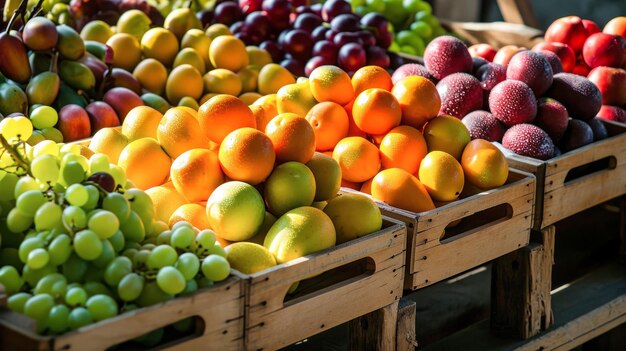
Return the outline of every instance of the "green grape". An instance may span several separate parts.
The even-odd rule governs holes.
[[[204,275],[207,279],[217,282],[221,281],[225,279],[229,276],[230,272],[230,266],[228,262],[224,257],[217,255],[210,255],[203,260],[201,268]]]
[[[85,304],[88,298],[87,293],[82,287],[72,287],[67,290],[64,299],[66,304],[72,307],[81,306]]]
[[[81,147],[79,145],[75,144],[63,144],[60,149],[60,154],[63,156],[67,154],[69,154],[80,155],[81,151]]]
[[[82,307],[75,307],[70,313],[68,319],[68,326],[71,330],[75,330],[87,325],[93,323],[93,318],[90,312],[86,309]]]
[[[417,11],[423,11],[426,13],[431,14],[432,12],[432,7],[429,2],[424,1],[422,1],[418,3],[417,7]]]
[[[126,248],[122,253],[122,255],[129,258],[134,262],[134,257],[138,250],[133,248]]]
[[[26,192],[30,190],[40,190],[40,183],[39,183],[33,178],[27,175],[27,176],[20,177],[15,186],[14,193],[15,198],[19,198],[19,196]],[[37,209],[35,207],[35,209],[33,211]]]
[[[198,284],[196,280],[195,279],[191,279],[186,282],[186,285],[184,291],[183,290],[182,294],[190,294],[198,290]]]
[[[155,215],[155,211],[153,203],[150,197],[143,191],[139,189],[133,188],[135,189],[130,189],[124,194],[131,204],[131,209],[137,213],[141,220],[144,226],[144,231],[147,232],[151,231],[152,220]]]
[[[42,135],[47,139],[59,143],[63,142],[63,134],[56,128],[45,128],[41,130]]]
[[[92,231],[96,233],[102,239],[106,239],[111,237],[118,231],[119,227],[119,221],[117,216],[111,212],[106,210],[102,210],[89,218],[88,223],[88,228]]]
[[[200,254],[211,248],[215,246],[216,238],[215,234],[212,230],[206,229],[198,233],[195,237],[194,244],[192,249],[196,254]]]
[[[133,265],[131,260],[128,258],[123,256],[119,256],[110,261],[105,270],[104,275],[104,280],[109,286],[114,287],[118,286],[121,279],[128,274],[132,272]]]
[[[33,129],[32,124],[28,118],[21,116],[17,117],[12,118],[15,122],[15,130],[17,133],[17,138],[23,141],[27,140],[32,135]]]
[[[28,238],[24,240],[21,244],[19,248],[19,257],[22,262],[25,263],[27,262],[28,256],[32,250],[45,247],[44,241],[36,237],[31,237],[33,238]]]
[[[24,281],[15,267],[11,266],[5,266],[0,269],[0,284],[4,286],[7,294],[10,295],[17,293],[20,290],[24,283]]]
[[[55,109],[51,107],[42,105],[36,108],[31,112],[30,117],[33,126],[38,129],[42,129],[47,128],[54,127],[58,121],[58,115]]]
[[[39,143],[40,142],[45,140],[45,138],[41,132],[42,131],[36,130],[31,134],[31,137],[26,141],[28,145],[33,146]]]
[[[24,314],[38,321],[45,321],[48,316],[50,311],[54,305],[54,300],[52,296],[48,294],[39,294],[32,297],[28,300],[24,306]]]
[[[159,288],[155,281],[145,283],[141,293],[135,301],[141,307],[145,307],[153,305],[159,303],[164,302],[173,298],[174,295],[168,294]]]
[[[203,276],[198,276],[196,279],[196,281],[199,289],[200,288],[205,288],[213,286],[214,284],[212,280],[210,280]]]
[[[200,262],[198,258],[195,254],[189,253],[184,253],[180,255],[174,267],[179,270],[187,281],[192,280],[196,276],[199,271],[200,267]]]
[[[146,250],[139,250],[133,257],[132,259],[134,268],[137,269],[147,268],[147,261],[151,253],[150,251]]]
[[[124,237],[121,231],[117,230],[114,235],[108,239],[110,242],[113,248],[114,252],[118,253],[122,251],[124,249],[125,241]]]
[[[88,201],[89,195],[87,191],[83,185],[79,184],[71,184],[66,190],[64,196],[70,205],[77,206],[82,206]]]
[[[88,267],[87,263],[81,259],[75,254],[72,254],[68,259],[62,266],[62,272],[67,278],[68,282],[81,282],[86,274]]]
[[[64,185],[68,186],[70,185],[79,183],[85,180],[86,174],[82,167],[77,161],[71,161],[66,163],[62,163],[61,168],[61,181]]]
[[[104,279],[104,272],[102,268],[98,267],[93,264],[88,264],[87,268],[88,267],[84,277],[84,281],[87,282],[102,282]]]
[[[102,269],[107,266],[110,262],[112,260],[117,256],[112,245],[109,240],[104,239],[101,240],[102,246],[102,251],[101,255],[92,262],[94,266]]]
[[[179,249],[188,250],[191,248],[194,241],[195,235],[194,231],[192,229],[185,227],[180,227],[172,232],[172,235],[170,241],[171,246]]]
[[[114,299],[109,296],[101,294],[99,294],[90,297],[87,301],[86,306],[88,310],[92,315],[95,321],[99,321],[116,316],[118,313],[118,308],[117,304]]]
[[[413,13],[417,11],[419,7],[419,2],[420,4],[421,0],[404,0],[403,2],[402,0],[402,5],[405,10],[405,11]]]
[[[33,223],[33,217],[25,214],[17,208],[13,208],[8,214],[6,219],[7,229],[14,233],[19,233],[23,232],[29,228],[30,228]]]
[[[51,332],[56,333],[61,333],[65,331],[69,328],[68,321],[70,310],[67,306],[60,304],[53,307],[50,311],[48,317],[47,324]]]
[[[31,286],[36,286],[39,281],[44,277],[48,275],[56,272],[56,268],[50,265],[48,265],[40,269],[35,270],[26,265],[22,268],[22,276],[26,283]]]
[[[63,225],[68,231],[73,232],[87,228],[87,216],[85,212],[81,207],[73,206],[68,206],[63,210],[62,215],[62,221]]]
[[[159,234],[156,239],[156,244],[159,245],[166,245],[170,244],[171,240],[172,232],[171,230],[166,230]]]
[[[160,245],[155,248],[151,252],[146,262],[148,268],[153,269],[159,269],[166,266],[173,266],[178,258],[178,256],[175,249],[168,245]]]
[[[186,228],[193,229],[193,227],[189,222],[183,221],[178,221],[180,222],[176,222],[172,227],[171,230],[174,231],[180,228]]]
[[[0,201],[10,201],[15,199],[14,190],[16,185],[18,181],[18,175],[11,173],[7,173],[0,181]]]
[[[0,121],[0,133],[5,139],[9,140],[17,138],[17,137],[19,133],[18,128],[18,124],[14,118],[5,118],[1,120]]]
[[[142,245],[137,242],[129,241],[128,240],[125,244],[124,249],[130,249],[141,250]]]
[[[149,233],[148,237],[157,237],[162,233],[169,230],[169,228],[168,224],[163,221],[157,220],[155,220],[152,224],[151,232]]]
[[[367,6],[371,9],[371,13],[372,12],[384,13],[385,9],[385,4],[383,1],[377,0],[366,0],[366,1]]]
[[[91,282],[87,282],[83,284],[83,288],[87,293],[89,297],[91,297],[97,295],[106,295],[112,297],[113,297],[113,295],[111,291],[107,286],[100,282],[92,281]]]
[[[181,293],[185,289],[186,283],[185,279],[180,271],[173,267],[166,266],[160,269],[158,273],[156,278],[157,284],[161,290],[162,290],[166,293],[174,295]]]
[[[418,21],[411,24],[410,28],[413,32],[417,33],[420,37],[424,38],[428,38],[432,35],[433,31],[431,26],[427,23],[423,21]]]
[[[50,140],[44,140],[33,147],[33,157],[35,158],[39,156],[47,154],[48,155],[54,156],[56,159],[59,155],[59,151],[60,152],[58,145],[54,141]]]
[[[121,193],[113,192],[106,195],[103,200],[102,205],[102,209],[109,211],[115,215],[120,223],[122,223],[126,221],[130,215],[130,204],[126,198]]]
[[[86,185],[85,187],[88,192],[89,196],[89,198],[86,204],[80,207],[87,211],[95,209],[97,206],[100,195],[98,190],[95,186],[91,185]]]
[[[107,155],[102,153],[96,153],[90,157],[89,162],[89,174],[93,174],[98,172],[102,172],[109,173],[109,159]]]
[[[142,242],[145,237],[145,229],[143,223],[138,215],[135,211],[131,211],[129,216],[127,220],[120,224],[120,228],[127,242]]]
[[[87,213],[87,219],[88,221],[91,217],[100,212],[103,211],[102,209],[98,208],[92,210]]]
[[[207,255],[218,255],[222,257],[226,258],[226,253],[224,249],[218,244],[217,243],[211,248],[205,251],[206,256]]]
[[[47,250],[43,248],[38,248],[31,251],[28,256],[26,264],[30,267],[34,269],[40,269],[47,265],[50,259],[50,256]]]
[[[7,302],[7,307],[11,310],[16,312],[23,313],[25,304],[32,296],[33,295],[25,292],[19,292],[8,297]]]
[[[129,273],[122,278],[119,282],[117,288],[117,293],[119,297],[122,301],[128,302],[136,300],[140,295],[144,287],[145,282],[143,277],[135,273]]]
[[[48,275],[47,275],[39,280],[33,291],[36,294],[48,294],[54,297],[56,290],[60,290],[60,288],[55,289],[55,285],[59,282],[64,283],[60,285],[67,287],[67,282],[66,277],[59,273],[53,273]],[[65,292],[63,290],[63,295]]]
[[[125,172],[120,166],[114,164],[110,164],[109,167],[109,174],[114,178],[116,185],[120,186],[120,187],[124,188],[127,182],[127,180]]]
[[[64,264],[68,260],[72,253],[72,239],[66,234],[60,234],[52,240],[48,246],[48,251],[50,255],[50,264],[54,266],[58,266]]]
[[[37,157],[31,162],[31,171],[34,177],[43,183],[46,183],[52,185],[58,181],[60,171],[57,158],[53,156],[48,154],[44,154]]]
[[[79,163],[84,171],[86,172],[88,170],[89,166],[89,162],[87,158],[79,154],[67,153],[68,154],[64,154],[61,158],[61,164],[63,165],[73,161]]]
[[[58,227],[62,226],[62,210],[61,206],[55,203],[51,202],[47,202],[37,209],[34,219],[35,226],[38,231],[49,230]]]
[[[74,249],[77,255],[81,258],[88,261],[95,260],[102,252],[102,242],[97,234],[90,230],[83,230],[75,234],[74,241]]]

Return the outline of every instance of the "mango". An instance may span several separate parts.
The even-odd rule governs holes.
[[[83,108],[87,106],[88,102],[84,96],[80,95],[72,88],[64,82],[62,81],[60,85],[59,92],[55,101],[54,106],[56,110],[60,110],[62,108],[67,105],[73,104],[78,105]]]
[[[28,101],[27,96],[22,89],[18,86],[9,82],[5,82],[0,85],[0,114],[6,116],[16,112],[19,112],[23,114],[26,114],[28,110]]]
[[[58,25],[57,30],[59,37],[56,47],[58,51],[62,57],[71,60],[78,60],[85,54],[86,48],[83,40],[78,33],[72,27],[65,25]]]
[[[60,78],[58,74],[54,72],[43,72],[32,78],[26,89],[26,93],[30,104],[34,104],[51,105],[57,97],[60,86]]]
[[[93,72],[85,65],[79,62],[65,60],[60,62],[59,67],[59,75],[63,81],[73,88],[87,91],[93,89],[95,86],[96,81]]]

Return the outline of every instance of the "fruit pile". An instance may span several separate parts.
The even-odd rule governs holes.
[[[29,116],[37,129],[29,143],[34,144],[43,138],[54,140],[58,142],[75,140],[88,137],[103,127],[120,125],[120,120],[130,108],[142,104],[141,99],[133,92],[121,88],[109,90],[115,85],[115,76],[108,73],[107,59],[111,54],[103,44],[84,41],[76,31],[67,25],[56,25],[51,20],[40,16],[29,19],[19,33],[21,40],[7,32],[21,11],[17,10],[5,33],[0,34],[0,46],[5,53],[0,63],[0,115]]]
[[[546,32],[545,37],[546,42],[538,44],[533,49],[549,50],[558,54],[563,63],[563,70],[586,77],[596,85],[602,94],[602,106],[597,116],[610,120],[626,123],[626,70],[626,17],[617,17],[608,22],[601,31],[599,26],[594,22],[574,16],[570,16],[558,19],[550,25]]]
[[[389,30],[389,22],[383,15],[372,13],[362,17],[352,12],[351,4],[344,0],[331,0],[309,6],[304,1],[284,0],[240,0],[239,3],[232,1],[225,1],[217,5],[213,13],[206,15],[210,23],[220,23],[228,25],[235,36],[241,39],[248,45],[257,45],[271,53],[274,62],[278,62],[296,76],[308,76],[313,69],[322,65],[336,65],[351,73],[366,65],[376,65],[387,68],[391,63],[386,50],[392,42],[393,35]]]
[[[57,334],[116,316],[123,312],[169,300],[179,295],[188,294],[228,277],[231,271],[223,250],[216,242],[214,233],[209,230],[199,230],[183,220],[170,227],[167,223],[157,220],[151,198],[128,182],[122,168],[109,162],[107,155],[96,153],[86,158],[78,145],[67,144],[63,145],[47,140],[31,148],[25,141],[34,130],[27,117],[5,118],[0,124],[1,159],[0,184],[0,282],[8,295],[8,307],[35,320],[38,333]],[[194,327],[188,320],[177,327],[187,330]]]
[[[101,20],[113,26],[123,14],[130,10],[138,10],[146,14],[155,25],[163,25],[164,18],[160,11],[147,0],[72,0],[67,3],[67,1],[60,1],[56,2],[49,13],[53,20],[55,15],[60,23],[64,16],[71,23],[65,23],[71,25],[80,30],[88,23],[95,20]]]
[[[501,142],[504,147],[518,154],[544,160],[607,137],[606,129],[597,116],[602,104],[602,95],[596,86],[588,79],[572,73],[563,72],[562,60],[552,52],[538,49],[530,50],[514,47],[503,47],[497,52],[484,43],[468,49],[463,42],[449,35],[435,38],[427,47],[424,54],[425,66],[409,64],[399,68],[394,74],[396,79],[413,74],[427,77],[435,82],[441,98],[441,108],[439,112],[457,117],[466,125],[472,137]]]
[[[395,33],[393,43],[389,46],[389,51],[398,52],[414,55],[422,56],[426,46],[431,40],[438,36],[445,35],[446,31],[442,27],[439,21],[432,12],[432,7],[429,2],[421,0],[377,0],[373,1],[357,0],[349,0],[356,14],[363,16],[369,13],[378,13],[389,19],[391,23],[391,32]]]

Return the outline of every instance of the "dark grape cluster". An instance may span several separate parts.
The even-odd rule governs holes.
[[[154,26],[162,26],[164,22],[164,18],[160,12],[145,0],[71,0],[70,5],[70,11],[75,23],[75,27],[79,30],[90,21],[97,20],[101,20],[111,25],[115,25],[122,13],[131,9],[137,9],[147,14]]]

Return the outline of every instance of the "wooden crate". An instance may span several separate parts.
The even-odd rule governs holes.
[[[407,258],[404,288],[414,290],[428,286],[504,255],[528,244],[529,240],[536,181],[533,175],[510,168],[508,181],[501,187],[470,196],[429,211],[417,213],[396,208],[376,200],[383,214],[406,223],[408,228],[407,243]],[[446,228],[452,223],[462,219],[461,223],[451,228]],[[351,192],[350,188],[343,191]]]
[[[138,337],[155,329],[166,326],[188,317],[198,316],[204,323],[198,323],[196,334],[162,346],[160,349],[173,350],[239,350],[243,349],[244,312],[243,279],[232,277],[225,281],[186,297],[182,297],[160,304],[124,313],[116,317],[99,322],[59,336],[42,336],[33,331],[34,322],[26,316],[0,307],[0,350],[20,351],[87,350],[101,351]]]
[[[251,275],[245,280],[246,298],[246,316],[245,337],[247,350],[274,350],[294,343],[341,324],[374,311],[396,303],[402,295],[403,278],[405,258],[406,228],[404,224],[384,217],[383,229],[374,233],[321,252],[303,257]],[[287,292],[291,285],[300,281],[300,285],[294,296],[289,296]]]
[[[506,153],[510,166],[536,175],[537,180],[535,210],[533,228],[539,230],[545,228],[558,221],[616,197],[626,194],[626,125],[603,120],[610,137],[564,154],[546,161],[539,160],[514,154],[510,152]],[[579,171],[584,171],[583,166],[593,173],[571,179],[567,176]]]

